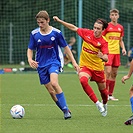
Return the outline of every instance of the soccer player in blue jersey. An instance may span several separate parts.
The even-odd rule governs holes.
[[[27,54],[29,64],[32,68],[36,68],[38,72],[40,80],[40,84],[43,84],[46,88],[58,107],[63,111],[64,115],[64,119],[72,118],[71,117],[71,113],[67,105],[65,97],[63,92],[62,89],[58,83],[58,75],[60,71],[61,73],[63,66],[63,55],[61,51],[61,47],[63,47],[70,58],[74,67],[78,73],[79,69],[79,67],[74,58],[72,53],[67,44],[60,30],[57,29],[49,25],[50,20],[49,15],[47,12],[48,11],[40,11],[36,16],[36,20],[39,27],[33,30],[30,35],[30,39],[28,47]],[[33,52],[35,49],[36,53],[35,60],[33,58]]]
[[[124,122],[126,126],[127,125],[132,125],[133,123],[133,85],[132,85],[129,92],[130,92],[130,101],[132,113],[132,115],[128,120]],[[130,67],[129,71],[127,75],[123,76],[121,80],[122,80],[122,83],[126,83],[124,82],[129,79],[131,76],[133,72],[133,58],[130,65]]]

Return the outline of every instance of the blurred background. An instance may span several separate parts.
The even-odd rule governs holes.
[[[97,18],[103,18],[107,20],[108,22],[110,21],[109,16],[109,10],[113,8],[117,8],[120,12],[120,17],[118,22],[124,26],[124,31],[125,35],[124,37],[124,41],[126,48],[127,52],[133,45],[133,31],[133,17],[133,1],[131,0],[1,0],[0,3],[0,17],[1,15],[0,24],[0,66],[5,65],[20,64],[21,60],[27,64],[27,56],[26,54],[29,41],[30,32],[38,26],[35,19],[36,14],[41,10],[45,10],[49,13],[51,21],[50,20],[50,25],[51,25],[61,30],[67,42],[69,43],[70,36],[71,37],[75,37],[76,39],[75,45],[73,45],[73,50],[77,51],[74,55],[78,62],[81,48],[82,41],[81,38],[76,35],[77,34],[65,28],[59,24],[53,21],[52,17],[55,15],[66,21],[74,24],[79,27],[82,27],[91,29],[93,28],[93,24]],[[121,61],[122,65],[126,64],[128,59],[127,56],[122,56],[121,54]]]

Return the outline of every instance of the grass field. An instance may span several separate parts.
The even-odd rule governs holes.
[[[118,74],[117,81],[114,94],[120,100],[115,102],[110,100],[108,103],[108,114],[106,117],[102,117],[94,104],[90,100],[84,92],[79,82],[77,75],[72,73],[64,74],[59,74],[59,81],[65,94],[67,101],[69,107],[72,112],[72,118],[69,120],[63,120],[63,114],[57,107],[51,99],[48,93],[44,87],[40,85],[37,73],[31,73],[25,72],[23,73],[18,73],[4,74],[0,75],[0,98],[1,96],[0,103],[0,133],[133,133],[133,126],[127,126],[123,124],[126,119],[131,115],[131,112],[129,98],[129,90],[131,83],[131,79],[127,81],[125,85],[121,83],[121,77],[127,72],[121,72]],[[23,119],[13,119],[10,114],[10,108],[16,104],[21,104],[25,109],[26,114]],[[92,85],[95,91],[100,100],[101,100],[96,84],[93,82],[91,82],[91,87]],[[125,69],[126,71],[129,69]]]

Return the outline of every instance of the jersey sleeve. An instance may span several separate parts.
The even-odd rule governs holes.
[[[30,36],[30,40],[28,46],[28,48],[32,50],[36,50],[36,46],[34,38],[31,32]]]
[[[61,47],[66,47],[68,45],[65,39],[62,34],[62,32],[60,32],[56,35],[58,35],[58,45]]]
[[[83,28],[78,28],[77,33],[79,36],[83,38],[86,33],[87,31],[88,33],[89,29]]]
[[[125,36],[124,35],[124,29],[122,25],[122,28],[121,37]]]
[[[101,50],[103,54],[108,54],[109,53],[108,48],[108,44],[105,40],[102,44]]]

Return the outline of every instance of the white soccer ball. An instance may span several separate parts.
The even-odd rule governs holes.
[[[24,107],[23,107],[20,105],[15,105],[11,108],[10,112],[11,116],[15,119],[19,119],[23,118],[25,114],[25,110]]]
[[[21,61],[20,64],[21,66],[25,66],[25,62],[23,61]]]

